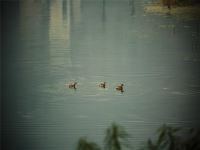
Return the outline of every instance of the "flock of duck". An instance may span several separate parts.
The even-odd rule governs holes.
[[[70,89],[77,89],[77,84],[79,83],[75,82],[73,82],[68,84],[67,84]],[[124,90],[124,87],[123,89],[124,85],[125,84],[121,84],[117,86],[116,89],[118,91],[122,92],[123,94]],[[107,83],[105,82],[103,82],[99,84],[100,89],[101,88],[104,88],[105,89],[107,85]]]

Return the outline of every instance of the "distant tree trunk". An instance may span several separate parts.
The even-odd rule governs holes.
[[[171,0],[167,0],[167,5],[168,9],[171,9]]]
[[[171,9],[171,1],[173,0],[162,0],[163,5],[169,7],[167,8]]]

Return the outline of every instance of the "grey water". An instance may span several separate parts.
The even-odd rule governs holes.
[[[199,80],[200,72],[198,68],[200,64],[200,22],[196,20],[183,20],[169,14],[145,13],[144,8],[149,1],[145,0],[27,0],[2,2],[3,8],[3,28],[2,32],[3,42],[2,60],[3,66],[2,73],[3,93],[2,109],[3,117],[3,136],[7,149],[28,150],[64,150],[75,149],[79,137],[85,136],[90,140],[103,145],[105,130],[111,123],[115,122],[123,126],[131,136],[129,140],[134,148],[140,148],[148,138],[154,136],[156,128],[165,123],[175,126],[191,127],[200,122],[200,115],[194,113],[199,109],[200,85]],[[65,85],[72,81],[78,81],[77,90],[70,89]],[[124,85],[124,93],[116,92],[115,87],[123,82]],[[109,85],[104,89],[99,88],[98,84],[104,81]]]

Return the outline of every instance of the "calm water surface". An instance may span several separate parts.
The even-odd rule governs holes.
[[[132,0],[128,1],[100,0],[30,0],[26,1],[4,3],[4,18],[3,27],[7,30],[3,30],[3,99],[3,131],[5,139],[14,143],[9,145],[9,149],[28,150],[69,150],[75,149],[78,138],[84,136],[102,145],[105,129],[114,121],[124,126],[131,135],[130,140],[134,148],[141,146],[147,138],[152,136],[156,128],[165,123],[177,126],[189,127],[200,120],[200,116],[192,114],[198,110],[200,93],[199,75],[200,53],[199,49],[200,23],[194,20],[181,20],[169,15],[149,14],[144,12],[143,7],[149,0]],[[64,85],[70,81],[78,81],[78,90],[69,89]],[[115,91],[115,86],[123,82],[126,90],[123,94]],[[98,87],[98,83],[105,80],[109,85],[105,90]]]

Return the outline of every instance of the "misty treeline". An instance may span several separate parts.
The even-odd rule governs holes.
[[[156,136],[153,140],[149,138],[144,144],[142,148],[136,149],[139,150],[200,150],[200,130],[198,129],[190,128],[192,129],[186,129],[175,127],[174,127],[164,124],[156,131]],[[78,141],[76,150],[118,150],[127,149],[134,150],[133,146],[135,146],[130,143],[130,140],[131,136],[126,131],[123,127],[115,123],[112,123],[111,126],[106,129],[103,148],[94,142],[90,141],[85,137],[80,138]]]

